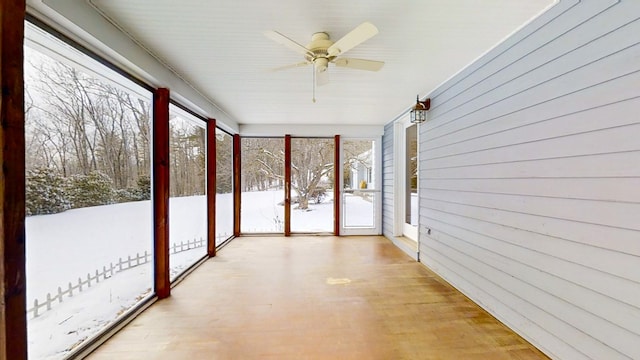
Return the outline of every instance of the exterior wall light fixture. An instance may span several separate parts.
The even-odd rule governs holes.
[[[418,95],[416,98],[416,104],[410,112],[410,123],[424,123],[427,119],[427,113],[430,108],[430,98],[428,98],[424,101],[420,101]]]

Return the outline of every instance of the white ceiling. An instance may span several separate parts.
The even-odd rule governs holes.
[[[552,4],[552,0],[339,0],[321,1],[299,0],[248,0],[242,1],[210,0],[29,0],[30,7],[41,11],[52,4],[89,1],[90,11],[64,25],[66,29],[77,32],[74,26],[89,28],[90,23],[100,24],[104,17],[176,74],[205,99],[238,124],[258,125],[271,124],[290,124],[383,125],[404,112],[414,103],[416,94],[424,96]],[[312,103],[312,71],[309,66],[277,72],[268,71],[273,68],[302,61],[302,56],[266,38],[263,33],[267,30],[275,30],[306,46],[313,32],[326,31],[335,41],[364,21],[371,21],[379,30],[379,34],[344,55],[350,57],[384,61],[385,65],[378,73],[333,67],[329,68],[330,83],[316,89],[317,103]],[[110,33],[95,26],[90,39],[108,44]],[[68,14],[48,14],[49,19],[62,24],[61,18],[72,19],[75,7],[66,7]],[[139,75],[144,63],[133,61],[134,67],[128,70]],[[214,118],[220,114],[206,114]]]

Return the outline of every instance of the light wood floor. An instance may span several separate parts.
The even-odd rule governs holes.
[[[438,359],[546,359],[545,356],[420,264],[415,262],[383,237],[249,237],[237,238],[219,252],[218,256],[206,262],[172,290],[172,296],[155,304],[91,355],[89,359]]]

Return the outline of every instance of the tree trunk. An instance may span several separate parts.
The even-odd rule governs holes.
[[[308,208],[308,195],[303,195],[305,196],[299,196],[298,200],[299,202],[298,209],[303,210],[307,210]]]

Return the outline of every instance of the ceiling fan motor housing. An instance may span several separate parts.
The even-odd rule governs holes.
[[[309,55],[305,58],[310,62],[313,63],[316,72],[322,72],[326,71],[328,67],[328,63],[335,57],[329,57],[327,49],[332,45],[333,45],[333,41],[330,40],[329,35],[325,32],[320,32],[312,34],[312,41],[307,45],[307,49],[313,54],[313,56]]]
[[[276,42],[283,45],[304,56],[304,62],[298,63],[277,68],[272,70],[281,70],[300,67],[300,66],[313,65],[314,74],[320,74],[325,73],[328,69],[328,64],[333,63],[336,67],[340,67],[370,71],[379,71],[385,62],[364,59],[346,58],[341,56],[346,52],[362,43],[377,34],[378,30],[373,24],[365,21],[354,29],[336,41],[331,40],[328,32],[316,32],[311,37],[311,41],[306,47],[300,44],[280,33],[276,31],[269,31],[265,32],[266,36]],[[327,76],[321,76],[322,82],[326,82]]]

